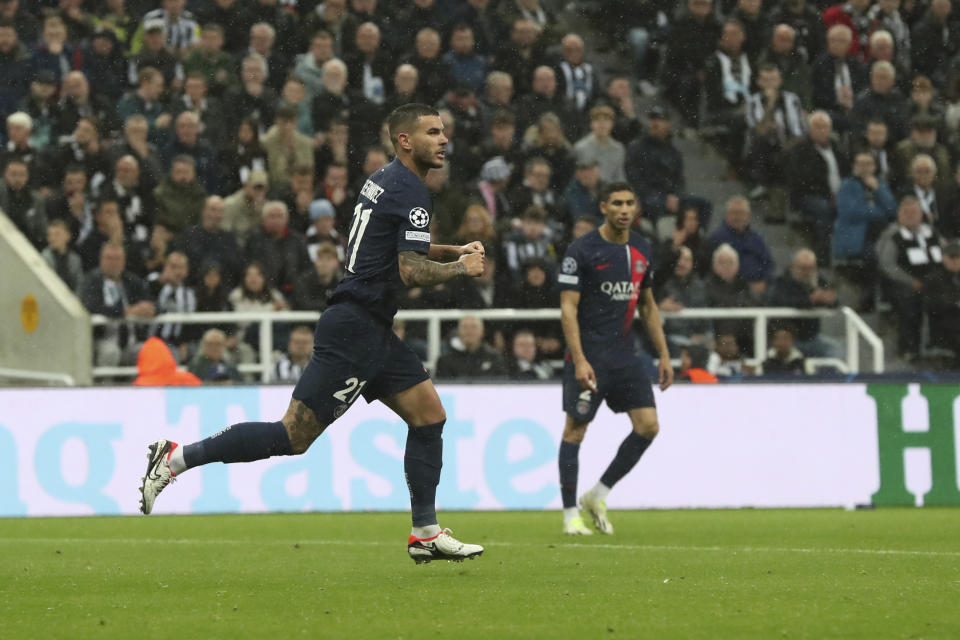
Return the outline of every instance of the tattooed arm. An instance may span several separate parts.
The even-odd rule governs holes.
[[[484,253],[484,248],[482,243],[478,242],[472,242],[463,246],[431,244],[429,252],[427,256],[428,259],[437,261],[444,260],[453,260],[466,253]]]
[[[461,255],[457,262],[447,263],[441,263],[430,260],[425,255],[412,251],[401,251],[398,256],[399,270],[402,281],[409,287],[431,286],[446,282],[460,275],[478,276],[483,272],[483,255],[475,253]]]

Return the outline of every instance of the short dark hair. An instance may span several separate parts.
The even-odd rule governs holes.
[[[760,64],[757,72],[770,72],[775,71],[779,73],[781,71],[778,66],[769,62]]]
[[[391,141],[395,148],[399,148],[399,140],[398,136],[411,126],[416,124],[421,117],[428,116],[439,116],[439,112],[434,108],[421,103],[409,103],[400,106],[393,110],[388,117],[387,122]]]
[[[285,104],[276,109],[275,116],[275,121],[297,122],[299,113],[297,107],[289,104]]]
[[[83,173],[86,177],[86,169],[84,165],[76,162],[71,162],[65,167],[64,171],[64,175],[74,173]]]
[[[622,181],[613,181],[602,186],[599,195],[599,202],[607,202],[613,193],[621,191],[628,191],[636,195],[636,190],[628,182]]]

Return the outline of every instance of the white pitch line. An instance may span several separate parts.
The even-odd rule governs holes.
[[[576,543],[560,541],[553,543],[543,542],[485,541],[486,546],[545,547],[557,549],[604,549],[609,550],[687,552],[754,553],[847,554],[946,557],[960,557],[960,551],[939,551],[917,550],[850,548],[761,547],[744,546],[740,547],[708,546],[607,544]],[[185,545],[253,545],[292,546],[296,545],[377,546],[399,547],[403,543],[373,541],[306,539],[298,540],[256,540],[204,538],[68,538],[40,537],[20,538],[0,537],[0,544],[58,543],[69,544],[116,544]]]

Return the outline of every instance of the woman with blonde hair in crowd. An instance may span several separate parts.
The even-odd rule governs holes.
[[[467,207],[457,233],[455,243],[466,244],[475,241],[479,241],[487,245],[496,241],[496,234],[489,211],[483,206],[478,204],[474,204]]]

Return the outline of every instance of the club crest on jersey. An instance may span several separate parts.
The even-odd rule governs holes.
[[[590,409],[590,402],[586,400],[580,399],[576,404],[576,409],[577,413],[581,415],[585,415],[589,413]]]
[[[577,267],[577,263],[575,259],[571,257],[565,257],[562,263],[561,268],[562,272],[568,274],[572,274],[576,273]]]
[[[425,228],[429,223],[430,217],[428,212],[424,209],[420,207],[414,207],[409,214],[409,219],[412,225],[418,228]]]
[[[646,270],[647,267],[645,262],[642,260],[637,260],[634,267],[637,274],[643,274]]]
[[[333,416],[336,420],[343,415],[349,408],[350,404],[340,404],[335,408]]]

